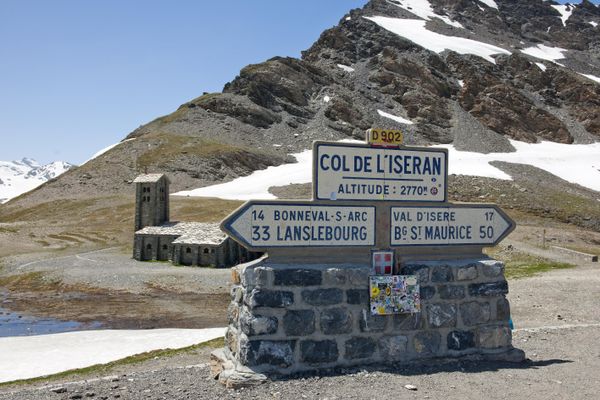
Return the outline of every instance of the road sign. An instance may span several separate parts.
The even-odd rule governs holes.
[[[366,142],[372,146],[389,147],[397,147],[403,144],[403,133],[398,130],[391,130],[374,128],[367,130],[366,138]]]
[[[447,186],[447,150],[434,148],[375,148],[364,144],[344,143],[315,142],[313,152],[313,197],[318,200],[373,200],[439,202],[446,202]]]
[[[391,235],[390,242],[392,246],[436,246],[473,245],[492,246],[496,244],[511,232],[515,226],[514,221],[495,205],[467,205],[454,204],[443,207],[425,206],[391,207],[390,212],[391,221],[390,226]]]
[[[253,201],[249,201],[225,219],[220,228],[246,248],[253,250],[263,250],[270,247],[330,247],[375,246],[375,206],[361,206],[321,205],[311,202]]]

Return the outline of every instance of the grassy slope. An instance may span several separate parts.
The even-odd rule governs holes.
[[[58,200],[21,208],[0,208],[0,219],[4,224],[0,233],[0,257],[4,256],[37,252],[68,253],[93,250],[110,247],[123,247],[128,253],[132,246],[134,219],[134,196],[109,196],[92,199],[72,200]],[[239,206],[241,202],[216,199],[185,198],[173,196],[171,200],[171,219],[183,221],[218,222]]]

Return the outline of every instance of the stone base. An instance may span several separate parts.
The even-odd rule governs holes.
[[[256,386],[266,382],[267,376],[253,371],[240,365],[231,356],[228,349],[224,348],[216,350],[211,353],[210,361],[211,373],[212,378],[217,380],[222,384],[228,388],[235,389]]]
[[[369,301],[369,264],[307,264],[297,265],[269,263],[268,257],[233,269],[232,301],[228,310],[229,325],[225,336],[226,351],[215,355],[215,372],[226,385],[246,385],[264,381],[267,375],[290,375],[306,371],[338,369],[372,364],[385,365],[403,364],[430,360],[463,359],[521,362],[525,353],[512,347],[512,333],[509,327],[510,309],[506,296],[509,287],[503,273],[504,265],[499,261],[488,258],[434,261],[412,261],[401,266],[400,275],[417,275],[421,293],[421,313],[383,316],[371,316]]]

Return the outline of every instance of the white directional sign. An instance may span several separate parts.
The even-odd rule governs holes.
[[[245,247],[252,249],[264,249],[270,247],[333,247],[356,246],[375,246],[375,206],[356,206],[320,205],[308,202],[249,201],[224,220],[220,228]]]
[[[446,198],[447,164],[447,153],[446,149],[424,148],[374,148],[364,144],[316,142],[313,149],[314,175],[313,189],[315,200],[375,200],[400,201],[444,202]]]
[[[491,246],[496,244],[514,229],[514,222],[504,212],[494,205],[453,205],[444,207],[417,206],[409,207],[391,207],[390,214],[391,221],[390,225],[391,235],[390,242],[392,246],[420,246],[476,245]]]

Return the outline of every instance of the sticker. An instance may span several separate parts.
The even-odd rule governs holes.
[[[394,251],[372,251],[372,275],[390,275],[393,273],[394,255]]]
[[[417,277],[413,275],[383,275],[379,276],[370,276],[370,306],[372,315],[410,314],[420,312],[420,289],[417,281]]]

